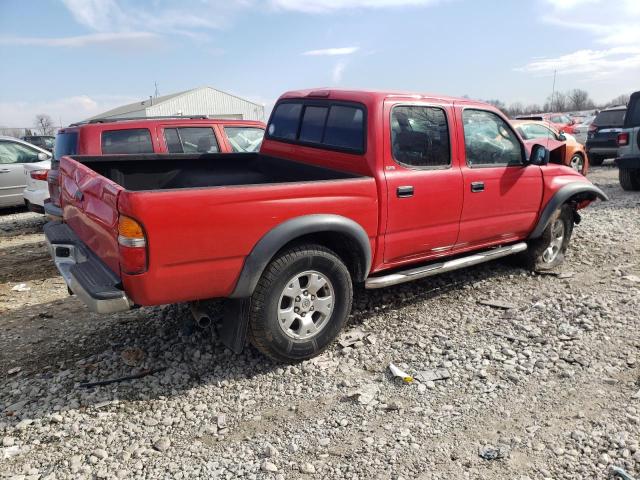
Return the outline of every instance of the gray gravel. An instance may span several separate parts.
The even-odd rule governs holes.
[[[613,465],[640,477],[640,195],[620,190],[615,168],[595,168],[589,177],[613,198],[589,208],[576,228],[566,263],[554,274],[534,275],[506,261],[380,291],[358,291],[352,316],[344,338],[320,357],[292,367],[274,364],[250,348],[238,356],[223,347],[211,333],[194,329],[185,306],[143,309],[111,316],[92,315],[67,294],[43,252],[40,217],[23,212],[0,215],[0,328],[0,478],[41,479],[85,478],[414,479],[572,479],[605,478]],[[79,385],[139,373],[147,368],[157,372],[132,381],[91,388]],[[392,362],[416,379],[409,384],[391,376],[387,366]],[[17,283],[26,283],[28,291],[11,290]]]

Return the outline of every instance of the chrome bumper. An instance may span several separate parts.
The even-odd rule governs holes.
[[[133,302],[129,299],[124,291],[116,287],[107,267],[94,255],[88,249],[75,235],[71,230],[67,228],[70,234],[61,239],[59,235],[49,235],[47,231],[48,226],[55,223],[51,222],[45,226],[45,235],[48,249],[60,274],[69,288],[93,313],[112,313],[129,310],[133,306]],[[91,264],[90,272],[95,272],[93,276],[89,275],[78,275],[73,268],[86,263]],[[97,285],[100,290],[95,290]],[[112,282],[115,285],[107,285]]]

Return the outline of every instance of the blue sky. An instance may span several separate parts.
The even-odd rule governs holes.
[[[283,90],[321,86],[404,90],[527,103],[543,103],[551,90],[553,70],[558,69],[556,89],[584,88],[599,102],[640,88],[640,0],[533,0],[529,1],[487,0],[187,0],[181,1],[157,0],[0,0],[0,126],[30,126],[36,113],[47,113],[65,125],[122,104],[152,96],[156,81],[161,95],[207,84],[271,106]]]

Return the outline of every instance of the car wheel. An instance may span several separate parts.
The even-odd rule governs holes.
[[[629,191],[635,191],[640,190],[640,169],[620,168],[619,171],[619,180],[620,184],[624,190]]]
[[[332,251],[319,245],[303,245],[282,252],[267,266],[252,296],[249,317],[249,340],[258,350],[277,361],[291,363],[311,358],[321,353],[335,340],[346,321],[351,309],[353,293],[351,277],[347,268],[340,258]]]
[[[572,209],[569,205],[564,205],[561,209],[557,210],[552,216],[541,237],[529,242],[528,249],[523,253],[527,266],[534,271],[546,271],[554,268],[562,263],[572,234],[574,223],[574,213]]]
[[[586,164],[584,157],[579,153],[575,153],[570,160],[569,166],[576,171],[582,175],[586,175],[587,171]]]
[[[604,158],[604,157],[597,155],[593,154],[589,154],[589,161],[592,166],[599,166],[603,164]]]

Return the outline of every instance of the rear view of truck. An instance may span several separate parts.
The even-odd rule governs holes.
[[[618,154],[616,160],[616,164],[619,169],[619,180],[623,190],[636,191],[640,190],[640,91],[632,94],[627,108],[627,112],[625,118],[624,129],[619,133],[617,138],[618,146]]]

